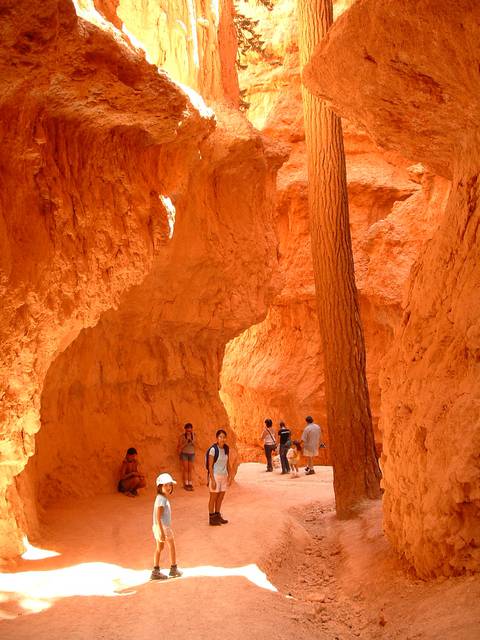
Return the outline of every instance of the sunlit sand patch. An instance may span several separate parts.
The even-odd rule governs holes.
[[[203,566],[183,569],[184,574],[183,578],[194,577],[222,577],[237,576],[244,577],[257,586],[270,591],[277,592],[276,587],[269,582],[265,573],[261,571],[256,564],[245,565],[247,566],[229,568],[213,566]]]
[[[57,552],[38,548],[30,544],[30,543],[26,535],[23,538],[23,543],[26,550],[21,556],[23,560],[38,560],[45,559],[51,557],[55,557],[61,555]]]
[[[149,581],[150,572],[146,570],[135,570],[123,568],[117,565],[99,562],[81,564],[64,568],[45,571],[29,571],[14,573],[0,573],[0,599],[2,603],[0,617],[10,618],[12,606],[16,606],[20,613],[36,613],[49,608],[56,600],[67,597],[80,596],[97,596],[112,597],[121,595],[120,591],[141,585]]]
[[[0,573],[0,618],[9,619],[17,615],[38,613],[51,607],[58,599],[77,596],[97,596],[112,597],[132,595],[136,593],[135,588],[150,581],[150,570],[134,570],[121,567],[117,565],[99,562],[78,564],[70,567],[45,571],[29,571],[14,573]],[[254,563],[246,566],[236,567],[201,566],[183,569],[184,574],[182,579],[205,577],[213,578],[224,577],[243,577],[259,588],[274,592],[278,591],[268,580],[265,573]]]

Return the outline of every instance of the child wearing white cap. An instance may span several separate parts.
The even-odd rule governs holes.
[[[173,486],[176,482],[169,473],[162,473],[156,478],[157,492],[153,510],[153,524],[152,528],[156,543],[156,547],[154,555],[154,566],[151,575],[151,580],[158,580],[170,578],[179,577],[183,574],[177,567],[176,560],[176,552],[173,532],[171,528],[171,512],[170,503],[167,496],[172,494],[173,490]],[[168,545],[170,553],[171,566],[168,576],[160,572],[160,557],[166,541]]]

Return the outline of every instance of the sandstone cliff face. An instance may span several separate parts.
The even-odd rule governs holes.
[[[142,280],[169,239],[168,213],[159,196],[179,189],[198,152],[198,145],[214,128],[213,116],[201,117],[181,90],[119,39],[115,39],[76,17],[73,7],[67,0],[47,0],[41,3],[3,2],[0,29],[1,54],[0,137],[1,188],[0,193],[0,282],[2,301],[0,329],[1,364],[0,556],[12,555],[21,549],[18,520],[21,509],[10,483],[34,451],[34,435],[39,429],[40,394],[49,363],[71,342],[82,328],[96,324],[102,312],[118,303],[121,293]]]
[[[189,87],[199,92],[207,102],[226,102],[234,107],[238,104],[239,94],[238,83],[235,68],[236,46],[236,37],[233,25],[233,0],[210,2],[202,0],[94,0],[95,6],[106,18],[130,37],[133,43],[142,47],[146,52],[148,61],[169,73],[172,77]]]
[[[475,1],[462,0],[454,4],[427,0],[399,4],[392,1],[361,0],[338,22],[317,52],[305,76],[308,86],[319,95],[326,96],[341,113],[364,124],[372,135],[384,144],[426,164],[439,174],[452,178],[451,196],[432,240],[425,246],[415,268],[404,315],[388,355],[382,377],[382,407],[380,427],[384,437],[383,465],[385,493],[385,529],[395,548],[407,558],[423,576],[456,574],[480,568],[480,439],[479,420],[480,326],[478,318],[480,271],[478,233],[480,213],[478,190],[479,156],[478,124],[480,113],[478,64],[480,9]]]
[[[248,115],[270,135],[288,143],[291,148],[290,158],[279,173],[277,220],[279,240],[279,265],[282,277],[282,291],[276,298],[264,322],[251,328],[228,345],[223,367],[221,396],[237,432],[243,454],[249,458],[262,455],[257,443],[263,420],[267,415],[276,420],[285,419],[299,438],[308,413],[325,424],[325,399],[322,350],[316,315],[314,284],[307,210],[307,180],[294,1],[283,0],[270,12],[245,3],[241,10],[260,22],[258,29],[268,42],[264,57],[252,55],[248,67],[241,75],[241,86],[246,89],[246,100],[251,104]],[[382,438],[377,426],[380,413],[380,390],[379,379],[383,357],[391,344],[395,328],[402,318],[403,297],[412,267],[425,241],[430,238],[437,225],[438,210],[444,208],[449,189],[449,182],[430,174],[420,165],[414,166],[397,153],[385,153],[376,146],[362,128],[346,121],[344,125],[352,238],[356,271],[367,350],[367,370],[377,442],[381,443]],[[330,463],[328,449],[319,456],[319,463]],[[336,3],[336,12],[340,14],[348,3]]]
[[[214,440],[216,429],[222,427],[230,431],[230,445],[235,445],[235,436],[229,429],[228,418],[217,393],[225,343],[251,324],[264,318],[273,292],[271,282],[276,260],[276,240],[273,226],[275,173],[282,159],[281,149],[266,146],[238,112],[217,113],[217,131],[200,148],[201,155],[184,191],[175,199],[176,213],[175,231],[170,245],[156,261],[149,277],[123,297],[117,310],[105,313],[96,327],[83,332],[49,369],[42,398],[42,428],[37,437],[37,451],[28,468],[28,482],[36,484],[39,502],[44,504],[54,497],[109,492],[116,486],[118,469],[128,446],[136,445],[151,484],[158,473],[167,470],[181,479],[176,443],[186,421],[194,423],[197,439],[197,479],[205,480],[202,454]]]

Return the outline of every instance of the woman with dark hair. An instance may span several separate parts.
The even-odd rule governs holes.
[[[181,462],[182,466],[183,486],[186,491],[194,491],[192,481],[195,453],[193,427],[191,423],[186,423],[184,426],[184,433],[179,438],[177,449]]]
[[[118,491],[129,497],[133,497],[138,495],[138,489],[143,488],[146,486],[145,476],[140,471],[139,464],[137,458],[137,450],[133,447],[131,447],[127,450],[125,458],[122,463],[120,470],[118,486]]]
[[[267,465],[266,472],[273,472],[272,455],[275,451],[277,445],[274,431],[272,429],[272,424],[273,424],[271,419],[264,419],[265,426],[262,433],[261,438],[263,442]]]
[[[279,426],[280,428],[278,432],[279,440],[280,457],[282,472],[280,473],[285,474],[290,471],[289,463],[287,458],[287,454],[290,448],[291,442],[291,431],[286,426],[285,422],[280,421]]]
[[[217,526],[228,523],[228,520],[224,519],[221,514],[221,507],[225,493],[232,480],[232,472],[230,462],[228,445],[226,444],[227,434],[225,430],[219,429],[216,433],[216,442],[207,450],[206,460],[208,483],[210,495],[209,496],[209,524],[212,526]]]

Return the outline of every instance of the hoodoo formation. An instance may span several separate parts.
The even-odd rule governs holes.
[[[382,472],[384,532],[393,551],[421,579],[474,574],[480,570],[480,268],[479,241],[480,5],[474,0],[354,0],[333,2],[336,21],[304,69],[300,69],[296,0],[146,0],[0,0],[0,320],[0,559],[10,561],[23,552],[24,536],[40,539],[42,519],[57,499],[114,493],[119,463],[127,446],[138,446],[148,479],[154,480],[160,461],[180,474],[175,442],[183,422],[194,422],[199,452],[207,448],[217,427],[228,428],[235,464],[263,459],[257,439],[265,416],[288,422],[297,437],[308,413],[326,423],[325,372],[317,313],[309,226],[307,161],[301,86],[327,102],[343,120],[353,257],[367,356],[367,371],[374,431]],[[335,464],[328,446],[318,460],[325,465]],[[198,463],[197,480],[205,474]]]

